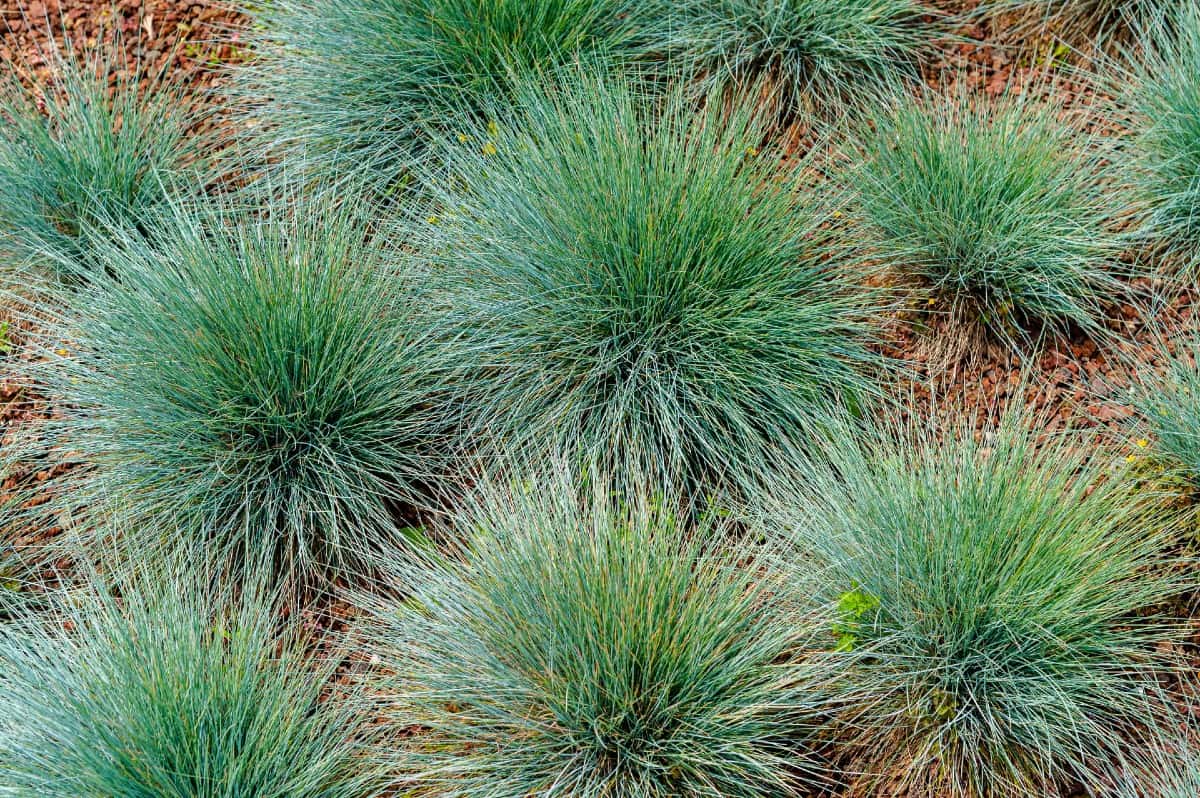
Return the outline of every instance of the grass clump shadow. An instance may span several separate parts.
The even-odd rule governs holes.
[[[769,501],[771,517],[795,540],[798,568],[824,572],[823,600],[838,609],[839,620],[830,630],[829,667],[842,673],[832,681],[841,691],[831,731],[862,795],[888,787],[889,794],[991,798],[1052,795],[1075,784],[1103,795],[1115,763],[1138,752],[1155,718],[1168,714],[1164,703],[1153,700],[1158,682],[1182,668],[1165,650],[1187,636],[1162,610],[1191,580],[1164,558],[1179,528],[1179,515],[1129,472],[1083,438],[1061,433],[1041,436],[1038,418],[1019,407],[979,427],[968,421],[918,427],[888,421],[871,428],[849,424],[822,449],[823,462],[779,473]]]
[[[435,205],[414,236],[441,282],[464,366],[476,372],[472,440],[498,440],[506,449],[526,452],[575,450],[610,472],[625,457],[664,484],[694,487],[699,493],[738,484],[780,440],[801,440],[830,406],[862,404],[877,392],[872,374],[888,367],[868,346],[879,297],[861,285],[861,262],[837,235],[837,202],[818,172],[819,153],[784,164],[764,146],[758,117],[748,107],[695,113],[683,89],[670,91],[657,103],[645,103],[635,82],[567,70],[553,89],[524,91],[513,115],[465,145],[448,144],[448,175],[432,184]]]
[[[321,698],[336,663],[311,661],[297,635],[279,631],[275,605],[249,580],[238,597],[224,589],[215,593],[207,580],[180,570],[140,570],[130,580],[118,582],[92,575],[82,587],[55,592],[47,607],[6,622],[0,633],[0,658],[5,676],[0,682],[0,775],[6,794],[22,798],[75,798],[84,795],[209,798],[257,797],[262,798],[361,798],[371,787],[370,771],[360,756],[359,725],[347,706]]]
[[[787,586],[777,579],[768,545],[731,541],[715,515],[689,529],[667,501],[631,495],[618,502],[594,478],[582,483],[566,466],[541,469],[524,481],[482,481],[452,522],[462,546],[422,570],[408,569],[394,575],[407,596],[402,602],[368,599],[367,651],[381,663],[368,691],[379,698],[389,722],[415,729],[415,733],[379,752],[380,765],[395,775],[396,788],[433,796],[506,796],[544,794],[652,798],[685,795],[755,796],[787,795],[822,782],[827,775],[805,745],[818,712],[820,675],[797,658],[817,624],[794,611]]]
[[[377,553],[395,548],[410,509],[433,500],[451,426],[446,406],[448,363],[420,301],[419,279],[383,243],[385,229],[372,230],[354,199],[325,192],[303,199],[287,194],[252,214],[232,199],[200,208],[177,204],[156,218],[154,239],[131,235],[102,252],[101,264],[120,279],[101,280],[63,310],[52,302],[34,310],[55,320],[35,343],[40,354],[27,376],[62,399],[63,412],[50,423],[50,433],[82,462],[68,470],[53,495],[85,534],[115,514],[129,530],[120,538],[150,556],[162,547],[200,545],[211,555],[221,552],[236,575],[240,563],[270,557],[285,580],[309,584],[360,574]],[[181,530],[184,539],[158,533],[164,525]]]
[[[174,73],[152,70],[125,55],[118,35],[111,42],[102,42],[78,55],[71,40],[47,45],[41,55],[48,64],[49,82],[45,85],[32,84],[33,68],[19,59],[7,60],[0,78],[0,240],[0,249],[21,272],[14,280],[42,277],[74,283],[96,268],[93,249],[125,231],[143,229],[148,218],[176,195],[194,192],[203,179],[206,155],[203,142],[188,133],[199,118],[185,97],[183,81]]]
[[[930,96],[872,113],[861,137],[865,161],[852,176],[875,255],[934,308],[1011,344],[1026,344],[1046,332],[1064,333],[1074,326],[1093,334],[1102,331],[1104,309],[1123,294],[1118,258],[1122,243],[1111,206],[1116,173],[1108,166],[1111,149],[1100,136],[1082,133],[1058,118],[1053,108],[1025,94],[990,100]]]

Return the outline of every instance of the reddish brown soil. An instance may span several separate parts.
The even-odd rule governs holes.
[[[109,41],[118,34],[130,54],[155,70],[170,64],[171,68],[199,74],[199,82],[211,81],[213,73],[202,68],[233,61],[242,56],[237,45],[242,18],[222,2],[179,0],[1,0],[0,9],[0,59],[28,64],[36,74],[47,67],[46,53],[51,33],[60,44],[66,34],[78,48],[93,45],[100,36]]]

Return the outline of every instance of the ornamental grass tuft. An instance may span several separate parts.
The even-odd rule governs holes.
[[[1111,150],[1100,136],[1082,133],[1059,118],[1054,109],[1027,95],[992,100],[928,96],[874,112],[862,134],[866,162],[855,174],[861,205],[877,257],[931,300],[928,306],[971,324],[980,324],[1000,339],[1021,343],[1043,332],[1063,332],[1072,324],[1092,333],[1100,329],[1104,307],[1121,292],[1114,265],[1121,241],[1113,226],[1111,185],[1114,179],[1106,160]]]
[[[1018,409],[979,428],[967,421],[908,428],[890,421],[869,430],[849,424],[820,451],[821,459],[777,479],[770,511],[796,543],[797,569],[806,574],[817,568],[827,579],[820,599],[837,608],[839,618],[829,631],[831,680],[841,691],[833,734],[841,743],[845,766],[866,795],[888,785],[906,795],[990,798],[1054,795],[1072,783],[1100,791],[1113,763],[1139,750],[1146,724],[1161,714],[1156,681],[1175,668],[1167,650],[1186,633],[1159,610],[1186,588],[1181,571],[1162,557],[1178,530],[1178,517],[1141,481],[1085,438],[1063,433],[1042,435],[1039,419]]]
[[[782,162],[764,143],[758,118],[746,106],[695,113],[684,90],[669,91],[656,103],[646,102],[633,81],[568,70],[553,89],[523,91],[511,118],[447,145],[448,174],[432,183],[433,205],[415,237],[441,282],[464,366],[477,374],[473,441],[527,453],[574,448],[609,471],[626,459],[663,483],[707,490],[733,485],[756,470],[766,448],[803,438],[830,406],[858,405],[876,392],[869,370],[884,369],[886,361],[867,347],[879,296],[862,285],[863,261],[838,233],[838,201],[818,173],[819,153]]]
[[[138,228],[174,194],[193,191],[202,174],[205,155],[201,141],[187,134],[196,118],[183,94],[183,84],[174,73],[155,71],[121,53],[119,36],[114,43],[100,44],[79,56],[69,40],[60,45],[51,42],[40,54],[48,61],[50,79],[46,85],[32,84],[29,65],[18,59],[6,60],[0,80],[0,250],[14,267],[23,270],[17,281],[34,276],[74,282],[95,268],[93,247],[110,238]]]
[[[1137,166],[1139,196],[1149,209],[1144,227],[1153,244],[1180,263],[1184,271],[1193,272],[1200,261],[1200,4],[1194,0],[1179,3],[1175,14],[1160,15],[1140,27],[1130,56],[1136,63],[1125,90],[1138,117],[1139,133],[1130,151]]]
[[[369,684],[392,728],[416,731],[378,750],[378,760],[394,777],[395,787],[438,798],[501,798],[550,794],[573,798],[665,798],[684,795],[718,795],[736,798],[791,794],[819,783],[823,772],[806,748],[819,707],[818,674],[795,658],[817,628],[796,612],[766,546],[733,542],[714,516],[689,530],[667,502],[631,499],[615,501],[592,479],[581,489],[578,475],[561,468],[516,484],[485,481],[457,515],[452,529],[464,539],[454,555],[398,574],[403,601],[367,600],[372,616],[365,649],[379,661],[379,675]]]
[[[684,0],[659,3],[662,22],[655,31],[657,47],[711,86],[732,82],[744,86],[765,81],[776,86],[775,99],[787,110],[800,110],[812,105],[857,97],[863,93],[888,89],[900,82],[917,78],[920,59],[945,32],[936,21],[940,14],[921,0]]]
[[[0,779],[6,795],[16,798],[79,798],[83,796],[137,796],[141,798],[362,798],[371,786],[370,770],[360,758],[359,725],[344,703],[321,697],[336,663],[309,661],[297,636],[277,631],[274,606],[249,590],[239,598],[211,592],[209,582],[160,569],[118,584],[93,577],[85,587],[55,594],[48,608],[6,622],[0,632]]]
[[[85,532],[117,514],[128,531],[120,538],[141,551],[192,544],[227,555],[229,565],[270,555],[283,578],[310,582],[355,575],[379,552],[393,550],[411,509],[431,497],[447,448],[446,365],[429,318],[421,308],[419,283],[381,241],[387,230],[372,232],[354,199],[321,191],[307,200],[288,195],[251,214],[231,199],[201,208],[177,205],[155,218],[153,239],[132,235],[99,253],[98,261],[111,279],[98,280],[63,311],[50,302],[34,311],[46,318],[31,378],[62,399],[63,413],[49,424],[50,433],[81,460],[53,494]],[[179,529],[183,540],[158,530]]]

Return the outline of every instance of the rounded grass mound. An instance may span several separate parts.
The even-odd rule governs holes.
[[[1163,15],[1140,27],[1133,58],[1137,61],[1131,80],[1131,102],[1140,119],[1141,128],[1132,152],[1137,163],[1140,193],[1149,210],[1145,228],[1153,241],[1167,253],[1182,261],[1185,269],[1194,270],[1200,258],[1200,3],[1188,0],[1179,4],[1176,14]]]
[[[94,268],[92,246],[125,230],[136,229],[177,190],[189,190],[185,182],[199,180],[190,170],[199,170],[202,156],[198,142],[186,135],[193,121],[179,83],[166,74],[150,73],[110,51],[120,45],[99,45],[82,61],[67,41],[61,49],[53,44],[44,51],[52,75],[47,86],[29,86],[20,60],[7,60],[0,81],[0,228],[0,249],[19,266],[35,266],[34,274],[49,271],[51,277],[77,278]]]
[[[809,158],[784,164],[761,147],[761,129],[747,108],[695,114],[682,92],[671,92],[659,105],[647,104],[630,83],[570,74],[552,90],[523,92],[514,116],[452,152],[450,176],[433,184],[437,205],[422,227],[432,271],[442,276],[465,364],[479,375],[475,441],[494,440],[524,453],[573,448],[606,467],[624,460],[637,461],[639,473],[698,488],[736,482],[755,470],[766,448],[803,437],[830,405],[858,403],[875,390],[864,370],[884,363],[866,347],[875,294],[857,284],[859,261],[831,227],[836,215]]]
[[[890,783],[913,795],[995,798],[1058,794],[1058,789],[1076,782],[1098,789],[1111,764],[1138,746],[1139,730],[1159,711],[1149,696],[1172,663],[1157,647],[1182,633],[1155,610],[1184,589],[1177,571],[1162,561],[1177,521],[1143,485],[1084,439],[1061,435],[1041,439],[1034,419],[1014,411],[977,431],[972,423],[907,430],[891,424],[859,434],[849,425],[819,452],[828,463],[779,480],[774,510],[797,542],[798,567],[826,575],[825,598],[841,615],[830,631],[831,667],[839,668],[838,731],[849,772],[860,773],[865,792]]]
[[[306,660],[298,640],[275,632],[277,620],[268,603],[248,596],[233,602],[210,594],[208,584],[164,573],[144,573],[128,585],[97,584],[55,598],[54,610],[8,622],[0,633],[0,772],[5,794],[19,798],[78,798],[82,796],[132,796],[158,798],[362,798],[370,782],[355,741],[357,723],[345,709],[320,698],[333,668]]]
[[[1047,328],[1060,332],[1071,324],[1093,331],[1099,328],[1103,308],[1120,290],[1111,264],[1119,245],[1112,226],[1104,143],[1096,137],[1079,133],[1056,116],[1052,108],[1024,95],[991,101],[927,97],[874,114],[863,140],[867,160],[856,175],[859,196],[878,258],[928,293],[935,307],[969,323],[979,323],[1003,339],[1019,341]]]
[[[460,133],[490,103],[503,102],[518,81],[573,60],[634,59],[642,53],[637,22],[644,10],[636,0],[375,0],[281,0],[258,10],[257,62],[247,72],[246,90],[252,95],[271,98],[260,113],[277,147],[335,164],[332,173],[374,177],[383,191],[395,191],[427,154],[431,134]]]
[[[550,794],[580,798],[665,798],[683,795],[759,796],[792,794],[800,785],[818,781],[803,747],[817,705],[814,674],[792,660],[813,629],[781,598],[786,592],[769,565],[769,553],[747,544],[734,544],[710,523],[688,531],[662,503],[626,502],[617,510],[611,497],[577,487],[577,478],[564,471],[514,486],[485,482],[460,513],[454,529],[467,536],[458,555],[401,577],[407,599],[375,606],[367,649],[379,660],[381,676],[369,688],[384,701],[393,726],[420,730],[378,753],[401,793],[410,788],[430,797],[493,798]]]
[[[64,414],[52,424],[71,451],[83,452],[85,467],[67,471],[68,488],[55,494],[90,525],[104,512],[122,513],[131,530],[122,537],[136,547],[173,546],[178,541],[153,530],[177,528],[192,541],[226,553],[231,564],[271,554],[284,577],[344,577],[396,543],[397,518],[427,496],[446,448],[444,357],[439,354],[427,316],[418,311],[420,289],[369,231],[351,200],[334,201],[329,193],[307,200],[278,201],[252,215],[227,203],[204,210],[176,207],[156,219],[154,240],[133,236],[104,251],[101,265],[119,278],[98,283],[51,326],[40,344],[44,356],[34,377],[64,399]]]
[[[918,0],[686,0],[662,3],[662,19],[670,21],[656,29],[657,46],[713,86],[732,81],[743,85],[764,80],[776,87],[778,100],[794,110],[822,101],[844,100],[867,90],[882,90],[904,79],[916,79],[919,59],[944,31],[929,21],[938,15],[933,8]]]

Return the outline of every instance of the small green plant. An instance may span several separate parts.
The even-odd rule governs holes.
[[[1084,439],[1065,434],[1039,439],[1040,420],[1014,409],[1004,419],[977,427],[971,420],[910,428],[888,421],[874,427],[847,423],[796,473],[780,473],[767,513],[796,541],[798,570],[827,574],[828,585],[817,596],[838,608],[837,642],[828,644],[831,684],[840,691],[831,736],[839,741],[847,771],[856,774],[864,795],[886,784],[904,794],[1000,798],[1055,794],[1062,785],[1080,782],[1098,790],[1111,763],[1138,751],[1139,730],[1163,708],[1147,696],[1174,665],[1159,647],[1186,634],[1156,610],[1185,588],[1183,576],[1161,558],[1176,531],[1173,513]]]
[[[1200,259],[1200,3],[1189,0],[1178,4],[1178,10],[1141,26],[1131,56],[1136,65],[1125,90],[1130,94],[1130,103],[1139,115],[1140,134],[1130,151],[1137,166],[1138,188],[1148,208],[1145,227],[1154,244],[1182,262],[1185,269],[1192,270]]]
[[[240,599],[212,593],[208,581],[158,571],[116,585],[94,577],[86,587],[57,595],[49,608],[8,621],[0,632],[0,661],[5,675],[0,684],[0,782],[13,798],[78,798],[82,796],[132,796],[160,798],[361,798],[370,786],[369,767],[358,757],[358,724],[343,704],[321,698],[335,663],[308,661],[298,638],[278,631],[271,603],[256,597],[249,584]]]
[[[637,20],[644,14],[643,4],[632,0],[375,0],[284,0],[267,4],[257,13],[255,59],[244,72],[243,90],[255,97],[270,97],[272,101],[259,107],[258,117],[269,130],[267,138],[286,152],[340,164],[331,172],[377,178],[381,191],[392,191],[428,153],[430,135],[462,132],[488,103],[502,104],[517,82],[560,64],[586,57],[597,64],[600,58],[636,58],[639,52]]]
[[[470,142],[447,144],[450,175],[434,183],[435,210],[418,221],[420,246],[442,280],[466,366],[479,375],[474,431],[476,445],[492,440],[527,453],[574,448],[602,465],[638,460],[640,473],[708,491],[752,476],[767,449],[802,438],[830,405],[861,402],[876,390],[866,372],[887,362],[867,347],[877,296],[859,284],[862,262],[835,232],[837,202],[812,173],[817,155],[781,167],[777,155],[763,150],[760,120],[748,107],[695,113],[684,89],[668,91],[660,106],[646,104],[632,82],[567,70],[556,88],[521,92],[511,123],[475,132]]]
[[[819,631],[796,612],[765,548],[737,542],[708,524],[692,531],[679,524],[669,502],[628,498],[618,508],[594,478],[593,491],[580,489],[574,473],[562,470],[534,477],[531,488],[488,481],[470,498],[453,528],[471,531],[458,554],[421,570],[405,570],[397,576],[411,600],[367,605],[373,616],[367,650],[380,659],[381,672],[368,689],[382,700],[394,728],[414,726],[423,730],[378,750],[400,793],[410,788],[432,798],[549,795],[627,798],[714,795],[736,798],[787,794],[818,782],[819,773],[804,746],[817,711],[816,673],[794,659]]]
[[[836,650],[847,652],[855,649],[865,621],[869,623],[880,603],[877,597],[865,592],[859,586],[838,596],[836,607],[838,618],[831,628],[838,641]]]
[[[937,16],[935,10],[919,0],[683,0],[679,2],[659,2],[658,48],[670,54],[711,86],[731,82],[745,86],[767,80],[777,88],[776,98],[793,111],[818,101],[845,100],[867,90],[883,89],[904,78],[916,78],[919,58],[943,32],[927,21]]]
[[[44,49],[53,76],[48,86],[29,85],[21,60],[6,61],[0,81],[0,250],[18,267],[35,267],[34,273],[49,272],[51,277],[72,280],[93,269],[92,248],[97,241],[139,226],[174,193],[192,191],[204,167],[201,143],[186,134],[194,119],[183,94],[181,81],[164,72],[152,72],[118,54],[120,39],[114,45],[99,45],[81,60],[70,41]]]
[[[1111,206],[1103,140],[1076,131],[1056,117],[1053,109],[1023,95],[991,101],[930,96],[875,113],[863,137],[867,163],[855,174],[861,203],[879,257],[960,319],[980,324],[1006,340],[1020,340],[1043,328],[1060,331],[1070,324],[1097,331],[1103,308],[1121,290],[1111,265],[1120,243],[1111,226]]]
[[[367,225],[354,200],[322,191],[307,200],[286,196],[248,214],[233,200],[200,209],[177,205],[156,217],[154,241],[133,235],[102,251],[98,261],[114,279],[99,280],[64,311],[48,303],[34,314],[53,319],[36,342],[43,356],[30,377],[63,399],[64,412],[50,427],[68,450],[85,453],[83,467],[69,469],[54,500],[68,504],[84,529],[117,512],[130,526],[122,539],[143,552],[178,543],[161,528],[179,529],[190,541],[226,553],[232,565],[270,553],[284,577],[319,578],[351,575],[379,552],[400,544],[404,507],[419,504],[432,488],[448,436],[442,408],[444,364],[412,279]]]

